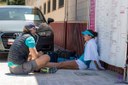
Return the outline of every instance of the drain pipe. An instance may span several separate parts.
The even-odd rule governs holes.
[[[65,12],[64,25],[65,32],[64,41],[64,47],[66,50],[67,42],[67,29],[68,17],[68,0],[65,0]]]
[[[76,0],[75,11],[75,21],[77,21],[77,0]]]

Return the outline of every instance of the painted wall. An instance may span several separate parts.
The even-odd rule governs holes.
[[[51,2],[51,11],[50,13],[46,13],[45,15],[46,19],[50,17],[54,19],[54,20],[58,22],[59,21],[64,21],[65,17],[66,18],[70,21],[83,21],[87,22],[88,21],[89,13],[89,4],[90,0],[64,0],[64,7],[60,8],[58,6],[59,0],[55,0],[57,1],[56,3],[57,5],[56,10],[52,11],[52,0],[50,0]],[[26,1],[26,5],[33,6],[40,8],[43,13],[44,11],[43,6],[45,2],[46,4],[46,10],[47,8],[48,0],[24,0]],[[66,13],[67,12],[69,13]]]
[[[128,29],[128,0],[96,0],[96,30],[98,31],[99,35],[98,39],[99,43],[100,53],[101,60],[102,60],[109,64],[120,67],[124,67],[126,58],[126,44]]]

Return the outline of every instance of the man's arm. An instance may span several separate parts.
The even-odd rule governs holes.
[[[34,60],[39,57],[38,54],[38,53],[35,47],[33,48],[29,48],[29,51],[31,56],[31,60]]]

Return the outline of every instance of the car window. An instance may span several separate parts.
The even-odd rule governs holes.
[[[39,10],[35,9],[27,8],[0,8],[0,20],[40,20],[44,22],[45,21],[42,15]]]
[[[25,19],[28,20],[40,20],[40,19],[38,15],[29,14],[25,14]]]

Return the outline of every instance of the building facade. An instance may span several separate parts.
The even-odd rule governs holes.
[[[75,51],[79,54],[81,54],[83,51],[83,46],[84,44],[83,39],[81,34],[82,33],[80,32],[84,30],[88,28],[87,27],[89,19],[89,6],[90,0],[26,0],[26,5],[33,6],[40,8],[47,20],[49,17],[54,19],[55,22],[51,24],[51,27],[52,25],[55,36],[55,44],[59,45],[59,46],[70,50]],[[74,44],[78,46],[76,48],[74,45]],[[94,28],[93,29],[94,31]]]
[[[128,54],[126,53],[128,48],[127,46],[128,30],[128,1],[126,0],[26,0],[26,5],[34,6],[39,7],[44,14],[46,18],[50,17],[54,19],[56,21],[52,24],[55,35],[55,44],[70,50],[73,50],[80,54],[83,52],[83,47],[84,43],[80,32],[88,28],[89,29],[96,30],[99,34],[98,39],[100,58],[101,60],[106,63],[113,66],[118,67],[125,68],[127,56]]]
[[[44,14],[46,18],[50,17],[54,19],[54,20],[58,22],[58,21],[61,22],[65,20],[66,19],[68,19],[68,21],[82,21],[87,22],[88,20],[89,12],[88,8],[89,10],[89,4],[90,0],[26,0],[26,5],[34,6],[40,8],[43,13]]]

